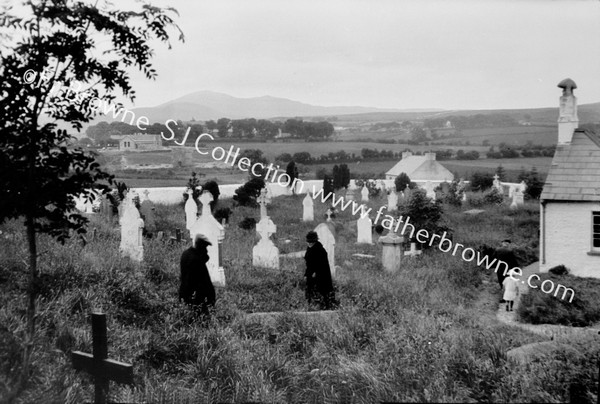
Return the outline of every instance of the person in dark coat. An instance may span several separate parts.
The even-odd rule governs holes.
[[[508,276],[508,271],[516,267],[519,267],[519,264],[515,254],[511,247],[511,240],[506,239],[501,242],[501,247],[496,250],[493,258],[497,259],[499,261],[504,261],[508,265],[508,269],[506,269],[506,275],[505,273],[503,264],[498,270],[497,273],[498,282],[502,290],[503,284],[504,279]]]
[[[309,303],[315,302],[319,304],[321,309],[328,310],[333,308],[336,304],[335,295],[327,253],[323,246],[318,240],[317,232],[311,231],[306,236],[308,247],[305,255],[306,267],[305,278],[306,276],[306,297]]]
[[[209,313],[208,308],[214,306],[215,302],[215,292],[206,264],[209,259],[207,248],[211,243],[203,234],[196,234],[193,246],[184,251],[181,257],[180,263],[181,271],[181,282],[179,290],[179,298],[184,302],[196,308],[199,313],[208,316]]]

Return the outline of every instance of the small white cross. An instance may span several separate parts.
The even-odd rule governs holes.
[[[411,241],[410,250],[411,251],[405,251],[404,254],[406,256],[413,256],[415,257],[422,254],[422,252],[421,250],[417,250],[416,245],[416,243],[412,242]]]

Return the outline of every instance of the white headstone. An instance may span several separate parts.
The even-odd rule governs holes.
[[[364,202],[368,202],[369,200],[369,191],[365,184],[363,187],[361,191],[361,201]]]
[[[190,190],[188,192],[188,198],[185,205],[186,221],[186,228],[191,231],[191,228],[195,222],[197,218],[198,208],[196,203],[192,196],[194,191]]]
[[[392,212],[397,210],[398,200],[398,196],[394,189],[392,188],[389,195],[388,196],[388,211]]]
[[[357,243],[363,243],[372,244],[372,220],[366,215],[362,215],[357,221]]]
[[[494,177],[493,186],[499,193],[503,194],[503,188],[501,182],[500,182],[498,174],[495,174]]]
[[[436,194],[434,190],[434,186],[432,182],[431,181],[427,181],[425,186],[426,192],[426,196],[430,198],[434,201],[436,200]]]
[[[257,232],[261,237],[258,243],[253,249],[253,266],[275,269],[279,269],[279,251],[270,238],[270,236],[276,232],[276,226],[268,216],[260,220],[256,227]]]
[[[513,209],[524,204],[524,192],[527,187],[523,180],[520,184],[515,187],[513,192],[512,195],[512,202],[510,206]]]
[[[120,219],[121,233],[120,251],[123,257],[129,257],[132,261],[141,262],[143,258],[142,230],[144,226],[143,220],[140,217],[139,211],[134,205],[132,192],[128,194],[122,203],[121,208],[123,213]]]
[[[310,194],[311,193],[307,193],[305,198],[303,200],[303,221],[314,221],[314,204],[313,199]]]
[[[326,223],[321,223],[314,230],[317,234],[320,241],[327,253],[332,278],[335,277],[335,238],[329,227]]]
[[[271,202],[271,198],[269,196],[267,189],[267,187],[263,188],[262,188],[260,196],[257,198],[257,202],[260,206],[260,216],[261,220],[266,217],[268,217],[267,210],[267,205]]]
[[[202,204],[202,214],[196,220],[190,229],[191,238],[193,243],[195,235],[200,233],[206,236],[212,245],[207,247],[209,258],[207,266],[212,283],[219,286],[225,286],[226,283],[224,269],[222,266],[222,257],[221,244],[224,237],[224,228],[212,215],[210,207],[210,203],[213,199],[211,192],[205,192],[199,197]]]
[[[333,215],[333,211],[332,208],[328,208],[325,214],[326,214],[327,218],[326,221],[328,222],[332,222],[331,216]]]

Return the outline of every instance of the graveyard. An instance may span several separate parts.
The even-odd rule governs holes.
[[[329,205],[314,201],[312,220],[305,207],[305,194],[268,198],[264,192],[257,207],[237,206],[232,199],[219,199],[218,206],[233,209],[228,222],[210,224],[220,239],[211,273],[222,277],[215,283],[217,302],[209,323],[202,323],[176,298],[179,285],[179,257],[188,247],[197,222],[187,222],[186,214],[193,210],[189,202],[172,205],[142,203],[143,221],[130,201],[124,201],[121,227],[117,216],[101,211],[90,215],[86,238],[72,237],[63,245],[41,235],[38,327],[31,383],[22,396],[22,402],[84,402],[94,397],[94,378],[85,372],[74,369],[70,352],[78,352],[77,369],[83,369],[93,347],[90,312],[106,313],[107,358],[133,367],[133,379],[123,376],[128,384],[110,382],[109,399],[121,402],[379,402],[567,401],[573,386],[585,386],[595,393],[596,371],[593,360],[600,351],[600,347],[582,337],[571,342],[577,349],[567,355],[559,349],[540,360],[516,364],[508,359],[507,351],[549,339],[499,321],[496,315],[501,294],[494,273],[433,248],[417,252],[405,245],[401,254],[383,253],[386,244],[395,245],[392,234],[378,243],[379,235],[346,210],[328,214]],[[496,245],[504,238],[511,237],[524,266],[536,260],[539,235],[539,203],[530,200],[511,208],[509,199],[503,203],[478,206],[482,213],[466,214],[473,206],[441,203],[443,224],[453,231],[453,239],[476,249],[483,244]],[[15,330],[25,326],[25,245],[21,222],[14,221],[1,225],[4,249],[0,253],[0,281],[6,293],[0,295],[0,322]],[[335,245],[332,269],[339,307],[334,312],[321,312],[304,298],[304,257],[306,232],[320,227],[332,232]],[[3,379],[17,362],[18,343],[3,326],[0,332]],[[389,201],[382,194],[363,203],[374,212]],[[205,192],[194,216],[202,211],[205,221],[212,219]],[[243,229],[238,225],[247,218],[254,218],[257,228]],[[142,237],[142,227],[151,223],[153,237]],[[394,271],[384,267],[392,258]],[[475,193],[468,200],[483,198]],[[358,201],[366,195],[355,192]]]

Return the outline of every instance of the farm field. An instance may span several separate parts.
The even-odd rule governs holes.
[[[110,384],[111,401],[178,403],[231,402],[517,402],[566,402],[573,384],[596,392],[598,345],[572,339],[578,350],[549,353],[546,359],[525,364],[509,363],[506,352],[523,345],[543,341],[544,337],[499,322],[496,316],[500,294],[494,273],[432,248],[416,259],[405,257],[397,274],[382,271],[380,245],[356,245],[356,218],[346,211],[335,218],[337,274],[335,284],[340,305],[337,319],[314,324],[288,313],[269,325],[253,322],[246,313],[316,309],[304,301],[303,259],[282,258],[280,271],[252,267],[252,246],[257,242],[256,230],[244,230],[237,226],[245,218],[258,218],[258,208],[234,207],[230,201],[219,201],[219,206],[234,208],[222,245],[227,287],[217,289],[217,303],[210,322],[201,325],[177,299],[180,255],[189,243],[171,245],[154,239],[144,240],[144,260],[139,266],[120,257],[118,225],[94,216],[89,228],[97,228],[97,238],[84,246],[76,237],[63,246],[45,237],[40,237],[40,249],[46,252],[40,266],[39,328],[32,371],[37,379],[23,393],[23,402],[86,402],[94,395],[92,379],[72,369],[68,354],[71,350],[90,351],[92,345],[88,314],[91,307],[102,307],[108,318],[110,357],[134,364],[135,386]],[[453,230],[453,240],[477,249],[483,242],[493,246],[510,236],[525,264],[536,259],[539,209],[537,203],[529,203],[514,211],[505,206],[483,206],[487,214],[475,217],[463,214],[463,209],[444,205],[443,222]],[[6,292],[0,295],[0,323],[8,325],[10,331],[23,329],[26,267],[21,223],[13,221],[0,226],[3,233],[11,236],[0,251],[0,278]],[[301,222],[302,196],[274,198],[267,211],[278,229],[272,240],[282,253],[305,250],[304,235],[317,224]],[[183,206],[156,206],[156,225],[168,234],[186,225]],[[11,339],[0,349],[13,365],[19,345]],[[328,205],[315,203],[315,218],[322,218]],[[352,257],[356,253],[375,255],[373,259]],[[374,207],[384,202],[376,199],[368,203]],[[0,378],[9,377],[1,367]]]
[[[468,141],[472,144],[481,145],[483,141],[487,140],[492,145],[503,143],[515,145],[525,145],[529,141],[535,144],[539,144],[545,146],[555,145],[557,140],[557,131],[556,127],[516,126],[518,127],[496,128],[468,129],[462,130],[463,137],[451,139],[447,139],[438,141],[432,141],[431,144],[437,144],[441,142],[455,141],[462,142]]]

